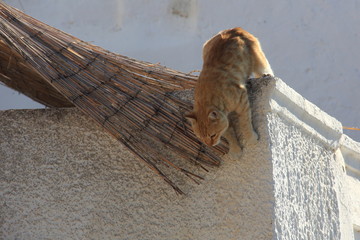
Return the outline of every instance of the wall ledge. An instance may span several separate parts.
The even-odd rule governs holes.
[[[338,120],[332,117],[302,96],[287,85],[279,78],[275,78],[274,89],[270,98],[270,104],[272,111],[276,112],[289,120],[323,142],[332,149],[338,149],[340,139],[343,134],[342,125]]]
[[[341,139],[340,140],[340,149],[343,156],[346,168],[346,171],[348,175],[360,180],[360,143],[355,141],[346,135],[342,135]]]

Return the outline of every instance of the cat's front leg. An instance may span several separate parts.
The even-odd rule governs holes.
[[[229,144],[229,155],[233,157],[239,156],[241,153],[243,148],[239,142],[233,127],[231,126],[230,125],[223,135],[223,137],[225,137]]]
[[[252,124],[251,114],[250,110],[249,112],[244,112],[243,114],[239,115],[238,126],[238,132],[240,133],[238,136],[242,145],[252,145],[257,143],[259,138],[257,133],[255,131]]]
[[[235,110],[233,118],[234,118],[233,123],[234,128],[238,138],[241,145],[249,145],[256,144],[258,141],[258,135],[253,128],[250,104],[248,99],[247,92],[244,94],[242,94],[241,98],[241,102],[237,107]]]
[[[246,143],[248,144],[252,144],[250,145],[256,144],[258,143],[259,137],[258,135],[252,127],[250,131],[252,131],[248,134],[247,135],[246,140],[247,138]]]

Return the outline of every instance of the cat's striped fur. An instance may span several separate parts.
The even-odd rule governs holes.
[[[230,151],[235,152],[240,151],[245,143],[252,143],[257,142],[258,137],[252,126],[251,113],[246,86],[246,82],[250,75],[254,73],[254,77],[260,77],[266,74],[273,75],[272,70],[261,48],[259,41],[251,34],[240,28],[233,28],[219,33],[205,43],[203,49],[203,66],[195,88],[195,99],[193,111],[186,115],[187,119],[191,122],[193,130],[199,139],[208,145],[212,146],[218,144],[222,135],[228,140],[230,147]]]

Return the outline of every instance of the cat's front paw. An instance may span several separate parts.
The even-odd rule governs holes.
[[[240,158],[242,155],[243,151],[242,147],[238,146],[240,145],[235,145],[235,144],[231,146],[230,146],[228,154],[231,157],[229,158],[237,159],[235,158]]]
[[[257,133],[255,132],[254,131],[251,135],[251,137],[246,141],[248,145],[253,145],[258,143],[259,137]]]

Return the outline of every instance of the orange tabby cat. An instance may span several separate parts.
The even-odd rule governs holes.
[[[222,135],[228,140],[231,152],[239,152],[243,147],[245,143],[253,143],[257,142],[258,137],[252,126],[251,113],[246,86],[246,82],[252,73],[256,77],[260,77],[266,74],[273,75],[272,70],[261,48],[259,41],[251,34],[240,28],[225,30],[219,33],[205,43],[203,49],[203,67],[197,82],[195,90],[195,97],[194,108],[192,112],[186,114],[186,118],[191,122],[193,130],[197,137],[209,146],[213,146],[219,143]]]

